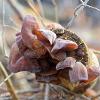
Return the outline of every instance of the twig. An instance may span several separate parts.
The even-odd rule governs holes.
[[[95,7],[89,6],[91,5],[87,5],[85,6],[93,9],[99,12],[100,12],[100,9],[99,9]]]
[[[81,11],[82,9],[83,11],[83,5],[82,4],[78,5],[75,9],[74,14],[70,21],[68,23],[66,28],[68,29],[72,24]]]
[[[18,100],[18,97],[16,93],[13,85],[10,79],[10,77],[14,74],[12,74],[9,76],[5,68],[2,64],[0,61],[0,67],[3,75],[5,79],[6,78],[5,82],[7,86],[7,88],[12,97],[13,100]],[[3,84],[3,83],[2,82],[2,84]]]
[[[81,0],[80,0],[81,2],[82,3],[75,8],[74,15],[67,25],[66,29],[67,28],[68,29],[72,24],[75,19],[81,12],[87,5],[87,4],[89,1],[90,0],[85,0],[84,2]]]
[[[71,26],[74,21],[76,17],[77,16],[73,16],[69,22],[68,23],[66,27],[67,30],[70,26]]]
[[[57,5],[55,0],[52,0],[52,3],[54,7],[55,15],[55,19],[57,23],[59,22],[58,17],[58,10]]]
[[[45,89],[45,93],[44,100],[49,100],[49,84],[46,84]]]
[[[80,0],[81,3],[83,3],[83,0]]]

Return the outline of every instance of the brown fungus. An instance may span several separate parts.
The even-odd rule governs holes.
[[[51,27],[54,25],[48,26],[50,28],[46,29],[41,29],[35,18],[31,16],[26,16],[24,20],[23,21],[21,32],[16,35],[16,43],[14,43],[12,47],[10,56],[9,60],[9,64],[8,66],[9,70],[15,72],[24,71],[28,71],[32,72],[36,74],[36,78],[39,82],[43,82],[48,83],[58,84],[72,91],[77,92],[84,92],[86,88],[88,88],[93,81],[100,75],[100,71],[99,64],[95,63],[96,61],[96,57],[93,57],[93,52],[91,52],[83,40],[78,36],[76,34],[69,31],[65,29],[58,25],[58,27]],[[17,42],[17,46],[16,44]]]

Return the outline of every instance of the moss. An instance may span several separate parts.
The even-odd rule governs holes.
[[[72,40],[72,41],[77,43],[78,45],[78,49],[75,50],[70,52],[66,52],[67,56],[70,56],[76,58],[77,61],[81,61],[85,66],[88,64],[88,52],[86,44],[85,44],[81,38],[74,33],[67,30],[61,29],[53,29],[51,30],[57,34],[57,37],[59,37],[63,39]],[[79,53],[79,51],[80,51],[80,52]]]

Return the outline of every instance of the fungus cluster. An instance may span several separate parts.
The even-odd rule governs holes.
[[[21,30],[20,32],[16,34],[16,40],[11,49],[11,51],[9,59],[8,69],[12,72],[28,71],[34,73],[35,73],[37,81],[41,82],[50,83],[51,83],[63,86],[71,90],[80,86],[84,87],[85,86],[91,81],[89,80],[93,81],[99,75],[100,71],[100,70],[99,66],[94,66],[92,67],[88,64],[89,62],[88,50],[86,46],[82,40],[75,34],[71,32],[66,30],[62,27],[59,24],[58,27],[55,25],[48,25],[45,29],[40,27],[38,23],[34,17],[29,15],[24,18]],[[84,84],[86,85],[82,85],[82,84]]]

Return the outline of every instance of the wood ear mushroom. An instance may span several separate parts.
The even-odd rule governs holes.
[[[57,27],[58,28],[50,28],[50,26],[49,25],[49,29],[41,29],[39,25],[35,19],[31,16],[28,16],[24,19],[21,31],[19,34],[17,34],[16,42],[12,47],[10,56],[9,61],[8,69],[11,71],[15,72],[24,71],[29,71],[35,73],[36,77],[37,80],[41,82],[48,83],[50,83],[60,85],[72,91],[77,92],[84,92],[86,88],[88,88],[95,80],[100,74],[100,69],[97,58],[96,57],[92,51],[90,50],[82,39],[74,33],[67,30],[66,29]]]

